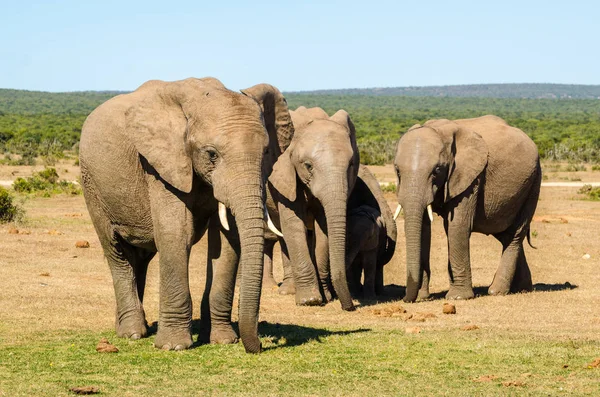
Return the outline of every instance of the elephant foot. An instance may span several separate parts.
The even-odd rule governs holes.
[[[122,320],[116,324],[116,333],[118,337],[124,338],[128,338],[132,340],[138,340],[144,337],[146,337],[148,332],[144,314],[143,312],[139,315],[132,316]]]
[[[312,289],[297,290],[295,297],[297,305],[308,306],[318,306],[322,304],[323,300],[320,292],[318,288],[310,288]]]
[[[417,295],[417,302],[420,302],[430,300],[430,293],[428,288],[424,288],[426,289],[420,289]]]
[[[262,284],[262,288],[265,290],[273,291],[278,289],[278,284],[274,279],[273,277],[264,277],[263,280]]]
[[[159,323],[158,331],[155,340],[155,347],[164,350],[182,350],[190,348],[192,345],[192,336],[189,328],[161,327]]]
[[[451,300],[460,300],[473,299],[475,295],[471,287],[462,287],[450,286],[450,288],[446,295],[446,299]]]
[[[501,282],[494,279],[494,280],[488,289],[488,294],[493,296],[500,295],[505,295],[509,293],[510,291],[510,284],[507,282]]]
[[[293,280],[291,279],[285,279],[279,287],[279,294],[282,295],[291,295],[296,294],[296,288]]]
[[[238,336],[236,332],[232,328],[229,324],[227,326],[215,327],[211,330],[210,337],[210,344],[233,344],[238,342]]]

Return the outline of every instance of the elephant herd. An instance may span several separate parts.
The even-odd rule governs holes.
[[[429,254],[433,211],[443,218],[448,241],[448,264],[450,283],[447,299],[473,298],[468,240],[472,232],[491,234],[503,244],[502,258],[488,293],[497,294],[532,290],[531,276],[523,248],[540,192],[541,172],[536,146],[525,134],[494,115],[462,120],[432,120],[409,129],[397,143],[394,165],[397,176],[398,207],[393,215],[375,177],[360,162],[355,130],[349,114],[341,109],[331,116],[319,108],[288,109],[287,102],[278,89],[265,83],[234,93],[215,78],[189,79],[174,82],[148,81],[132,93],[116,96],[93,110],[83,125],[80,146],[80,164],[85,200],[112,274],[116,300],[116,331],[118,336],[137,340],[148,335],[143,302],[148,263],[159,252],[159,316],[155,347],[177,351],[192,346],[192,311],[188,267],[191,247],[208,231],[207,278],[201,313],[204,334],[198,337],[214,343],[233,343],[239,338],[231,323],[234,288],[239,278],[239,335],[247,352],[259,353],[258,320],[262,283],[275,284],[272,267],[274,243],[280,242],[284,276],[278,292],[294,295],[298,305],[320,305],[337,297],[345,311],[355,310],[352,295],[372,299],[383,292],[383,267],[393,257],[396,246],[396,217],[404,210],[407,266],[406,302],[429,298]]]

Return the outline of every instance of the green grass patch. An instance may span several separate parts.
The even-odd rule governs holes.
[[[35,173],[30,177],[24,178],[18,177],[13,183],[13,188],[16,192],[23,193],[34,193],[48,198],[54,194],[66,193],[75,195],[82,194],[82,191],[79,185],[65,180],[59,180],[59,176],[55,168],[50,167]]]
[[[0,394],[54,396],[69,395],[69,387],[97,386],[104,395],[335,395],[353,396],[376,395],[552,395],[563,393],[570,395],[593,395],[600,392],[600,368],[589,368],[587,364],[599,355],[596,342],[560,340],[522,336],[498,336],[481,331],[430,331],[415,335],[405,334],[404,330],[324,329],[287,325],[260,324],[264,351],[261,355],[247,355],[241,345],[205,345],[181,352],[164,352],[153,347],[153,337],[136,342],[116,338],[113,332],[51,332],[0,345]],[[98,354],[94,347],[101,337],[106,337],[121,350],[115,354]],[[505,386],[502,382],[519,382],[519,386]]]
[[[593,187],[592,185],[586,184],[578,190],[578,194],[583,194],[586,198],[586,199],[594,201],[600,201],[600,187]]]
[[[389,183],[381,185],[382,192],[395,193],[397,189],[397,185],[394,183]]]

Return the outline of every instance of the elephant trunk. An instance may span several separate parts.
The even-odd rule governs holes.
[[[235,216],[239,234],[241,251],[240,256],[240,268],[241,276],[239,306],[239,333],[246,351],[250,353],[259,353],[261,349],[261,344],[258,337],[258,321],[263,271],[264,233],[264,216],[263,187],[261,179],[261,173],[256,171],[246,171],[237,175],[234,180],[242,182],[230,185],[231,197],[231,209]],[[258,167],[251,167],[247,166],[246,169],[258,170]]]
[[[330,194],[322,201],[327,221],[327,226],[329,249],[331,276],[333,286],[344,310],[350,311],[355,310],[349,290],[346,275],[346,226],[348,191],[348,185],[345,176],[330,179]]]
[[[407,272],[406,293],[404,299],[407,302],[414,302],[417,298],[418,292],[421,287],[423,281],[422,276],[423,270],[421,266],[422,232],[425,207],[419,199],[409,201],[403,206],[405,217],[406,255]]]

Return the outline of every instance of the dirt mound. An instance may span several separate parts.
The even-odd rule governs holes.
[[[384,317],[402,317],[406,312],[402,305],[395,303],[382,308],[374,309],[373,308],[372,312],[375,316]]]
[[[90,246],[89,242],[85,240],[80,240],[75,243],[75,247],[78,248],[89,248]]]
[[[98,387],[92,386],[85,386],[81,387],[73,387],[69,389],[72,392],[79,395],[85,395],[98,394],[100,391]]]
[[[96,351],[100,353],[118,353],[119,349],[115,346],[110,343],[106,338],[102,338],[99,342],[96,347]]]
[[[442,308],[443,314],[456,314],[456,308],[454,304],[446,303],[444,303]]]

